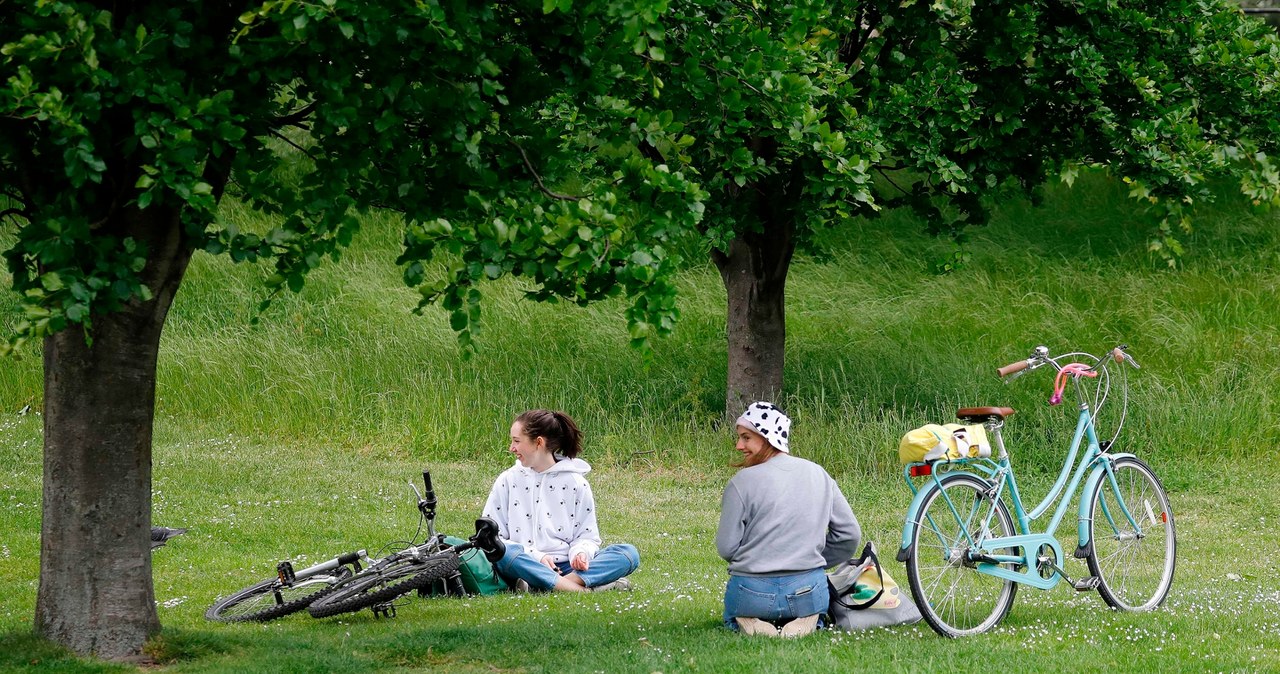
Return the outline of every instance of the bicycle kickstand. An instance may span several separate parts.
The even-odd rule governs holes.
[[[376,618],[396,618],[396,608],[394,604],[390,602],[385,602],[387,603],[376,604],[370,607]]]

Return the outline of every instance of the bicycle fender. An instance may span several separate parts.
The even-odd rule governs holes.
[[[1074,556],[1078,558],[1083,558],[1087,556],[1091,541],[1088,540],[1087,521],[1089,509],[1096,489],[1100,488],[1100,484],[1107,474],[1107,467],[1110,463],[1122,458],[1138,458],[1135,454],[1129,453],[1101,454],[1090,473],[1081,492],[1078,517],[1078,547]]]
[[[899,551],[896,556],[897,561],[903,562],[907,561],[909,545],[919,518],[919,511],[922,503],[926,496],[945,482],[964,475],[968,475],[989,483],[988,479],[976,473],[965,471],[953,471],[939,477],[935,476],[934,482],[917,490],[906,514]]]

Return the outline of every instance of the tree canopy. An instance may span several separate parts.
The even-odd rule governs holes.
[[[276,266],[266,285],[297,290],[308,272],[350,240],[359,211],[381,206],[405,212],[409,225],[406,279],[421,281],[421,263],[442,245],[463,260],[445,280],[422,289],[453,311],[453,325],[466,335],[475,312],[475,281],[508,273],[532,276],[541,291],[583,301],[664,282],[663,232],[686,227],[699,217],[698,188],[685,177],[626,149],[642,142],[671,145],[670,131],[611,90],[643,73],[625,63],[635,50],[656,49],[661,32],[651,28],[662,3],[576,3],[572,15],[530,1],[473,7],[460,3],[323,3],[141,3],[113,13],[89,3],[53,2],[6,9],[2,52],[11,73],[1,94],[0,179],[19,241],[5,256],[31,319],[18,332],[37,339],[152,295],[138,275],[151,252],[142,237],[108,227],[111,216],[127,209],[180,208],[185,245],[238,260],[271,259]],[[229,181],[251,208],[280,216],[278,226],[265,233],[244,232],[215,212]],[[279,180],[274,172],[290,150],[306,154],[308,169],[299,182]],[[663,309],[640,302],[633,311],[637,322],[662,323]],[[590,145],[568,147],[589,119]],[[571,175],[577,178],[573,194],[550,190]]]
[[[695,141],[662,158],[687,169],[710,194],[699,230],[724,279],[729,296],[729,415],[748,401],[774,395],[782,388],[783,290],[791,252],[822,227],[839,227],[853,216],[873,216],[885,208],[910,207],[937,233],[962,234],[966,226],[986,222],[991,205],[1005,195],[1031,195],[1050,180],[1071,183],[1083,168],[1103,168],[1130,186],[1130,194],[1147,208],[1151,252],[1174,264],[1197,207],[1212,200],[1220,182],[1234,182],[1244,198],[1259,206],[1280,205],[1280,177],[1272,160],[1280,140],[1280,43],[1267,26],[1243,16],[1234,4],[1224,1],[1015,0],[918,2],[914,0],[766,3],[693,0],[672,3],[664,52],[647,55],[661,86],[636,88],[630,97],[644,108],[665,110]]]

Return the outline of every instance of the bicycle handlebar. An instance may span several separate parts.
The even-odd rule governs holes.
[[[426,503],[427,507],[434,509],[437,504],[437,501],[432,482],[431,476],[429,470],[423,469],[423,480],[425,489],[425,493],[423,499]]]
[[[1000,377],[1004,378],[1047,363],[1051,363],[1057,366],[1057,359],[1063,356],[1051,357],[1046,347],[1040,346],[1034,349],[1032,355],[1027,359],[1015,362],[1005,366],[997,368],[997,372]],[[1096,358],[1096,363],[1089,369],[1096,369],[1106,366],[1103,362],[1108,355],[1117,363],[1127,363],[1136,369],[1140,369],[1139,365],[1133,357],[1127,353],[1128,346],[1122,344],[1112,349],[1100,358]],[[1089,355],[1082,352],[1075,352],[1067,355]]]
[[[1019,361],[996,369],[1000,377],[1005,377],[1011,374],[1022,371],[1030,367],[1032,361],[1029,359],[1025,360]]]

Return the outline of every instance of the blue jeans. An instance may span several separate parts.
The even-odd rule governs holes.
[[[558,574],[527,553],[521,545],[507,542],[505,555],[494,565],[498,572],[512,586],[516,579],[526,580],[532,590],[547,591],[554,589],[558,577],[574,572],[582,579],[587,587],[594,587],[618,580],[636,571],[640,564],[638,550],[630,544],[613,544],[599,550],[585,571],[575,571],[567,561],[557,563]]]
[[[731,629],[737,630],[735,617],[752,617],[770,620],[786,620],[823,613],[828,609],[829,593],[824,569],[818,569],[785,576],[759,577],[730,575],[725,594],[724,624]]]

